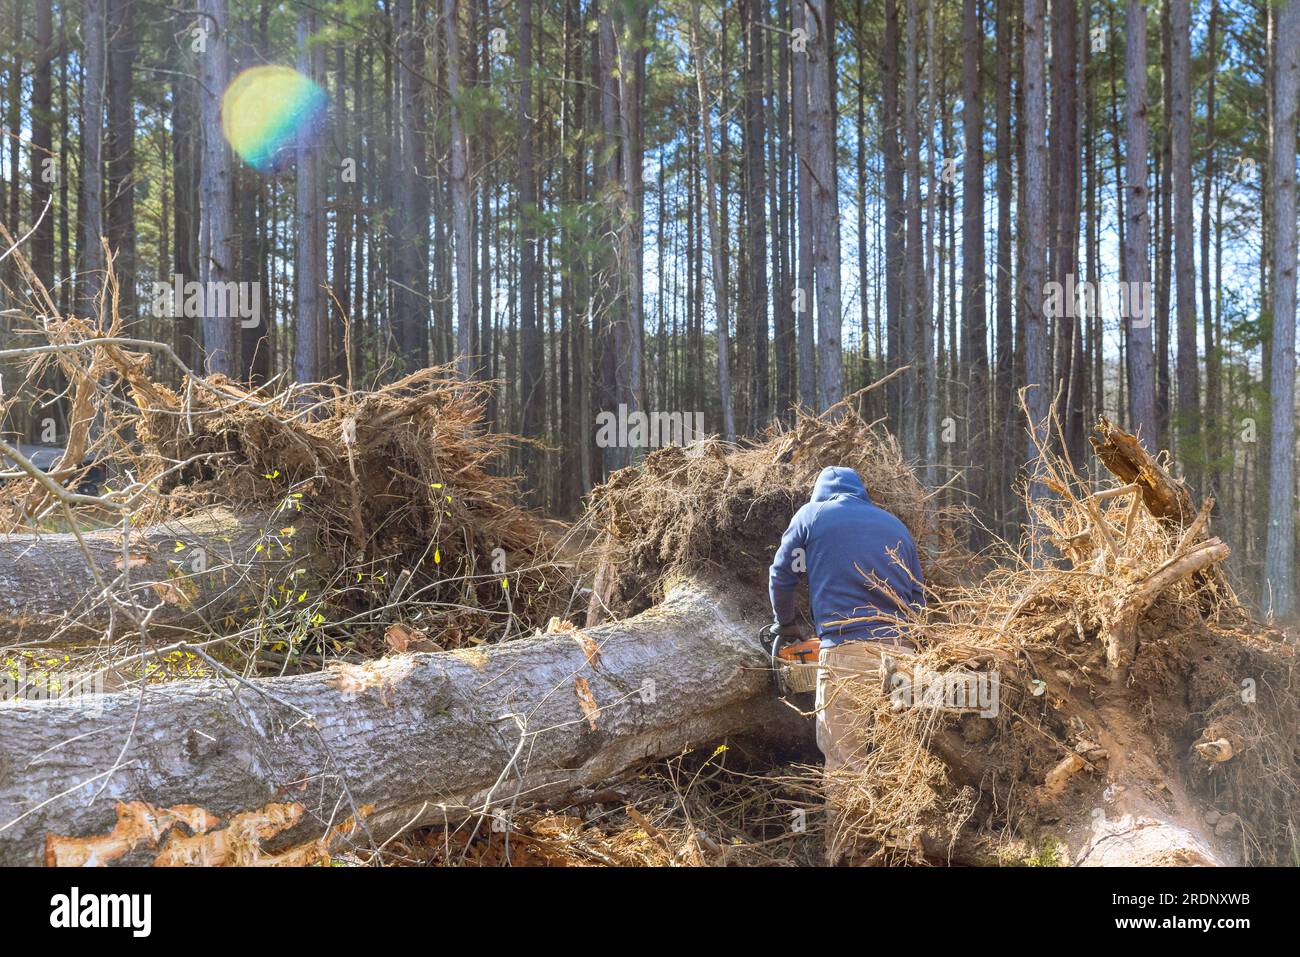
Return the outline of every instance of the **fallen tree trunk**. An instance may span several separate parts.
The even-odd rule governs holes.
[[[305,548],[293,546],[308,537],[300,530],[286,535],[282,529],[293,525],[287,516],[276,519],[260,514],[237,516],[222,508],[131,531],[130,542],[124,549],[121,528],[109,528],[75,534],[69,533],[0,535],[0,634],[7,642],[56,643],[102,637],[110,628],[119,633],[134,628],[129,616],[111,613],[114,604],[104,597],[105,584],[121,603],[129,599],[142,609],[159,606],[149,623],[157,632],[197,629],[211,633],[227,614],[258,600],[265,583],[283,577],[312,559]]]
[[[615,777],[630,767],[747,729],[788,725],[792,712],[773,697],[762,657],[750,636],[758,626],[728,601],[695,584],[677,586],[663,604],[629,621],[460,652],[404,655],[303,677],[189,681],[100,696],[71,705],[0,703],[0,865],[110,863],[308,863],[349,842],[375,843],[409,828],[509,809],[513,802],[555,799]]]
[[[295,678],[186,681],[88,699],[79,704],[0,703],[0,864],[307,864],[356,844],[374,846],[415,826],[455,822],[480,813],[505,821],[515,803],[564,803],[583,789],[609,782],[646,761],[748,730],[809,737],[811,728],[773,696],[762,656],[749,636],[759,623],[714,590],[683,582],[659,606],[628,621],[459,652],[405,655]],[[1111,817],[1077,854],[1080,863],[1128,864],[1217,863],[1222,859],[1180,810]],[[959,779],[979,780],[985,751],[946,731],[933,744]]]

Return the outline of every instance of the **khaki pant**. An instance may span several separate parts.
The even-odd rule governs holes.
[[[815,704],[816,712],[816,741],[825,758],[828,862],[834,865],[852,852],[845,845],[844,810],[837,799],[838,788],[832,778],[835,772],[862,770],[868,747],[863,702],[870,694],[886,694],[884,683],[889,670],[910,671],[914,648],[900,638],[897,643],[876,641],[846,641],[820,652]]]

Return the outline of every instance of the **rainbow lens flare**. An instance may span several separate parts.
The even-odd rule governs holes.
[[[223,95],[221,112],[223,132],[234,151],[250,166],[262,172],[271,172],[288,162],[294,148],[313,141],[325,112],[327,97],[323,89],[308,77],[287,66],[265,65],[250,68],[240,73],[230,84]]]

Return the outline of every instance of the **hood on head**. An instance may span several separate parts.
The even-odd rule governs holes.
[[[871,500],[859,476],[853,469],[845,467],[825,467],[816,480],[811,498],[812,502],[826,501],[836,495],[848,495],[857,497],[867,502]]]

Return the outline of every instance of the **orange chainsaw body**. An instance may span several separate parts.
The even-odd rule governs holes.
[[[778,651],[778,656],[781,660],[794,663],[815,664],[819,660],[820,646],[819,638],[811,638],[796,642],[792,642],[781,647]]]

